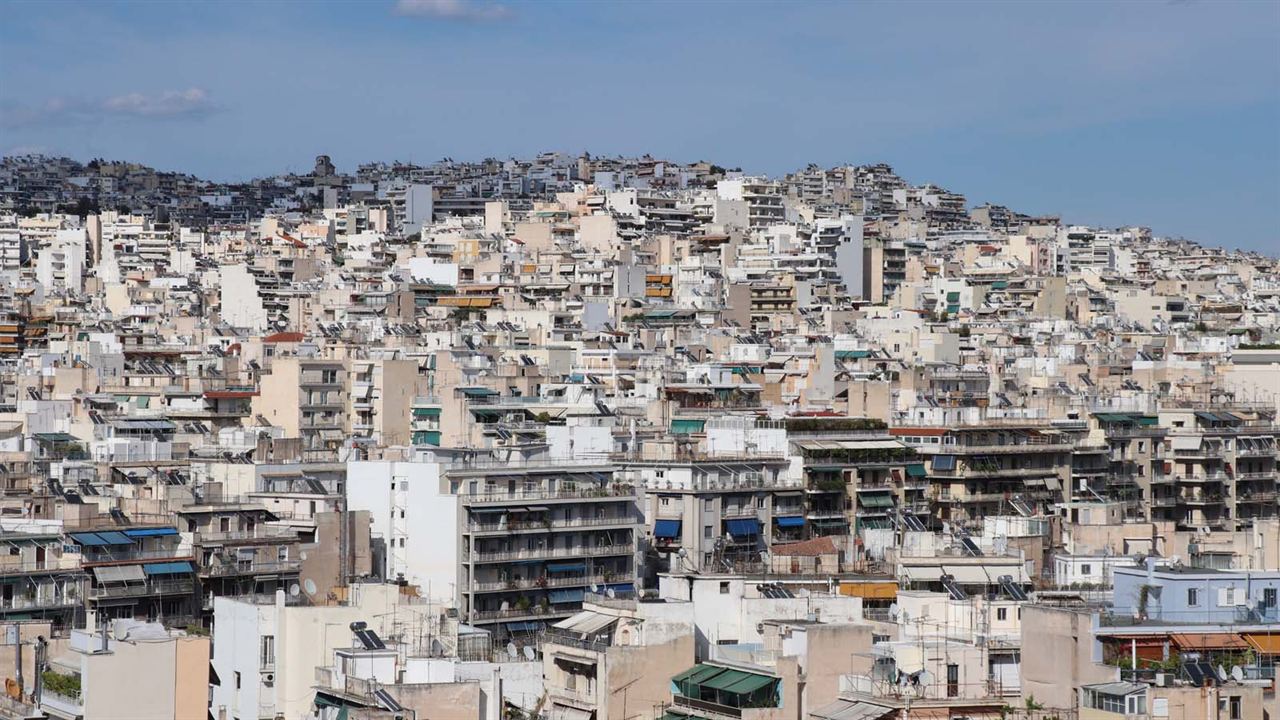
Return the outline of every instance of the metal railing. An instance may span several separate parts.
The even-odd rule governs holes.
[[[638,520],[631,516],[620,515],[606,517],[584,518],[565,520],[559,519],[543,521],[530,521],[499,523],[468,523],[467,528],[469,532],[515,532],[532,530],[548,532],[576,528],[626,524],[635,524]]]
[[[528,550],[498,551],[472,551],[471,556],[472,561],[479,562],[491,562],[495,561],[549,559],[630,554],[636,549],[630,544],[611,544],[613,545],[567,548],[539,548]]]
[[[300,571],[301,562],[296,561],[287,561],[283,562],[242,562],[212,564],[199,569],[199,574],[215,577],[221,577],[239,575],[290,573]]]
[[[539,488],[504,491],[480,492],[472,494],[464,494],[460,496],[464,504],[499,503],[517,501],[567,499],[620,498],[636,496],[636,489],[633,485],[616,483],[608,486],[587,486],[549,489]]]
[[[531,589],[544,589],[597,585],[613,582],[612,578],[600,574],[587,577],[576,576],[570,577],[559,577],[533,578],[517,580],[504,580],[484,582],[474,582],[470,588],[476,592],[488,592]]]

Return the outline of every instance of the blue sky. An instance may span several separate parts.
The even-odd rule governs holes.
[[[6,1],[0,26],[0,153],[36,150],[82,158],[130,159],[223,180],[310,168],[315,154],[328,153],[343,170],[363,161],[526,155],[546,149],[603,154],[651,153],[680,161],[702,159],[775,175],[805,164],[888,162],[913,182],[931,181],[967,194],[972,205],[988,201],[1081,223],[1150,225],[1158,232],[1218,245],[1280,253],[1280,2],[975,3],[484,2],[463,0],[371,0],[360,3],[40,3]]]

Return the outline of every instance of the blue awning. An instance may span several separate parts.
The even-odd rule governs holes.
[[[549,592],[549,596],[550,602],[554,604],[573,603],[579,603],[583,601],[584,597],[584,590],[580,589],[565,589],[561,590],[553,590]]]
[[[606,586],[606,590],[611,590],[615,592],[615,594],[634,594],[635,590],[633,583],[620,583],[618,584],[610,584]]]
[[[109,545],[133,545],[134,541],[119,531],[106,531],[95,533],[98,537],[102,538]]]
[[[672,519],[658,519],[655,525],[654,536],[660,538],[676,538],[680,536],[681,521]]]
[[[726,528],[729,534],[735,536],[744,536],[759,535],[760,531],[760,523],[758,519],[731,519],[726,521]]]
[[[143,568],[147,575],[185,574],[193,572],[193,568],[190,562],[186,561],[172,561],[174,562],[151,563],[145,564]]]
[[[112,544],[95,533],[72,533],[70,536],[75,542],[83,546],[104,546]]]
[[[934,455],[932,462],[932,471],[947,471],[954,470],[956,466],[956,458],[952,455]]]
[[[158,536],[178,535],[178,531],[172,527],[160,527],[156,528],[149,528],[127,529],[123,531],[125,535],[132,538]]]
[[[585,571],[586,567],[585,563],[581,562],[575,563],[551,563],[546,566],[546,571],[550,573],[558,573],[581,572]]]
[[[803,527],[805,524],[805,518],[802,516],[783,516],[776,518],[777,525],[780,527]]]
[[[540,629],[541,623],[535,622],[511,622],[504,625],[508,632],[535,632]]]

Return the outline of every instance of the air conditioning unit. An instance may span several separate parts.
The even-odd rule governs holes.
[[[1172,673],[1155,673],[1155,683],[1157,687],[1169,687],[1172,683]]]
[[[275,673],[272,671],[264,671],[261,675],[261,679],[264,684],[268,685],[272,685],[275,681]]]

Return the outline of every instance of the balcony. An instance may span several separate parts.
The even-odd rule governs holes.
[[[618,544],[565,548],[540,548],[521,550],[499,551],[472,551],[470,559],[474,562],[503,562],[517,560],[530,560],[628,555],[635,551],[634,544]]]
[[[215,577],[227,577],[249,575],[267,575],[295,573],[299,572],[301,563],[297,561],[279,561],[275,562],[228,562],[213,564],[198,569],[200,576]]]
[[[635,497],[636,488],[629,484],[615,483],[608,486],[597,485],[562,488],[533,488],[502,491],[496,490],[479,492],[474,494],[465,494],[460,496],[464,505],[498,504],[534,500],[570,500]]]
[[[598,575],[584,577],[579,576],[567,577],[557,577],[533,578],[518,580],[504,580],[473,583],[471,588],[472,592],[496,592],[533,589],[548,589],[568,587],[584,587],[592,585],[601,585],[617,581],[612,576]]]
[[[102,586],[94,588],[90,591],[90,598],[96,600],[105,600],[140,597],[155,595],[191,595],[194,591],[194,584],[191,579],[181,580],[157,581],[132,584]]]
[[[500,534],[528,532],[555,532],[589,527],[616,526],[620,525],[627,526],[636,524],[636,519],[630,516],[614,516],[565,520],[559,519],[510,522],[504,523],[487,523],[469,522],[466,529],[473,534],[493,533]]]
[[[101,551],[91,554],[82,555],[81,564],[86,567],[107,563],[126,564],[132,562],[141,562],[163,560],[171,560],[176,561],[193,559],[191,550],[183,550],[175,547],[170,549],[122,551]]]

